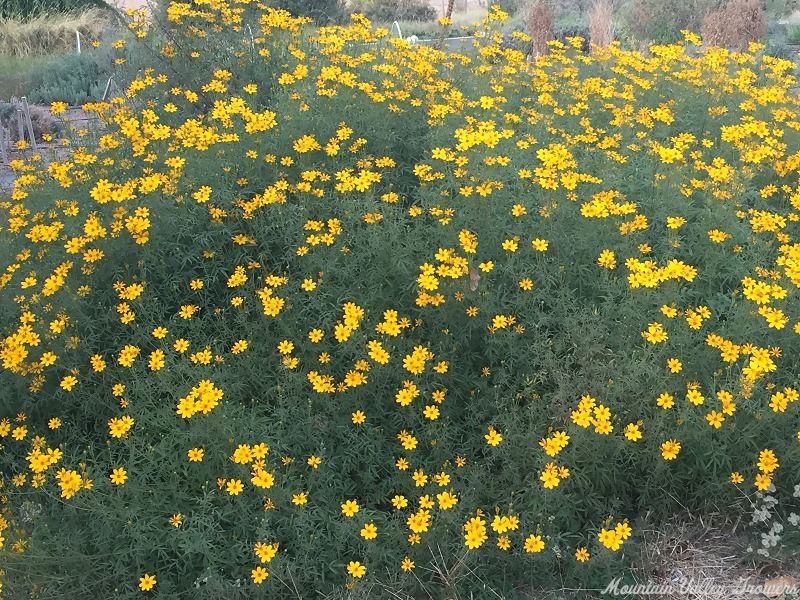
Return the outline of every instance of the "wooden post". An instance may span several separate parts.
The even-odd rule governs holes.
[[[18,139],[24,141],[25,137],[24,122],[24,115],[21,106],[18,102],[16,105],[16,110],[18,134]]]
[[[27,127],[31,142],[31,145],[34,150],[38,150],[37,142],[36,141],[32,121],[30,114],[30,109],[25,96],[21,99],[23,107],[25,119],[25,123]]]
[[[9,164],[9,158],[6,145],[7,145],[7,141],[10,141],[10,132],[4,127],[0,126],[0,160],[4,164]]]

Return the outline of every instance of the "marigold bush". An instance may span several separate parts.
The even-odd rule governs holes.
[[[666,516],[677,506],[701,508],[797,483],[800,246],[794,239],[800,207],[798,112],[791,62],[764,56],[756,45],[741,53],[695,46],[700,40],[651,47],[647,56],[611,45],[586,56],[580,39],[550,43],[550,52],[530,63],[497,32],[505,14],[495,8],[478,31],[474,53],[456,54],[406,44],[355,15],[350,26],[314,28],[282,11],[200,0],[167,6],[171,30],[155,34],[141,19],[133,24],[137,40],[158,45],[162,57],[130,84],[121,100],[87,105],[103,126],[76,133],[69,157],[28,154],[12,164],[18,178],[2,205],[2,421],[2,556],[7,597],[142,597],[312,597],[351,587],[372,598],[425,589],[439,598],[488,586],[504,593],[534,585],[596,585],[621,570],[643,512]]]

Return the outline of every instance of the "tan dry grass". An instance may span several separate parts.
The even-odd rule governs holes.
[[[613,8],[610,0],[594,0],[588,16],[589,28],[589,36],[591,44],[598,47],[605,47],[611,44],[614,39],[613,12]]]
[[[704,44],[722,47],[735,50],[745,50],[750,42],[756,41],[766,33],[766,17],[760,0],[730,0],[719,9],[708,13],[703,20],[701,33]]]
[[[528,8],[527,15],[528,33],[531,37],[531,52],[534,57],[546,54],[548,49],[547,42],[555,38],[554,25],[554,13],[552,3],[548,0],[532,0]]]
[[[91,39],[99,38],[102,33],[111,24],[107,13],[97,8],[90,9],[76,13],[49,15],[45,14],[29,20],[0,19],[0,55],[17,57],[40,56],[61,53],[76,49],[76,31],[81,33],[85,44]]]
[[[778,576],[799,577],[798,564],[756,561],[757,555],[747,552],[747,537],[743,535],[743,527],[739,521],[732,522],[721,514],[710,514],[703,516],[681,515],[657,529],[640,529],[643,540],[635,574],[637,581],[646,584],[667,586],[673,592],[657,596],[662,600],[751,600],[765,595],[751,593],[753,588],[759,588],[770,582],[774,582]],[[750,592],[743,586],[752,586]]]

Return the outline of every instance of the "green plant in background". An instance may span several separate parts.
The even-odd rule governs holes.
[[[800,25],[794,25],[787,28],[786,34],[785,41],[790,44],[800,45]]]
[[[585,55],[577,38],[551,44],[550,53],[532,60],[504,40],[505,14],[495,8],[477,27],[475,52],[463,55],[405,43],[357,16],[346,26],[316,27],[283,11],[217,1],[166,5],[164,30],[137,19],[129,36],[107,44],[113,64],[136,72],[119,99],[85,106],[103,125],[45,167],[33,153],[14,161],[15,187],[0,202],[0,358],[1,518],[4,593],[11,597],[141,597],[246,598],[336,596],[452,598],[485,588],[505,596],[533,586],[595,588],[626,571],[644,513],[652,523],[681,507],[698,512],[723,505],[736,515],[757,491],[783,491],[781,510],[800,512],[789,491],[798,483],[799,262],[800,148],[791,63],[765,56],[756,45],[741,53],[699,46],[691,33],[679,44],[653,47],[650,57],[611,45]],[[530,37],[517,31],[507,36],[524,46]]]
[[[99,99],[102,95],[110,69],[110,64],[100,64],[95,53],[87,52],[80,54],[68,55],[47,64],[33,71],[30,77],[30,86],[27,93],[30,102],[49,104],[56,101],[65,101],[72,105],[80,105],[91,100]]]
[[[346,16],[342,0],[274,0],[266,4],[282,9],[287,10],[295,15],[311,17],[316,23],[323,25],[340,22]]]
[[[376,0],[355,0],[348,8],[354,12],[362,13],[372,20],[379,22],[391,22],[396,20],[413,22],[418,21],[422,22],[436,20],[437,11],[427,2],[423,0],[402,0],[398,1]]]
[[[27,20],[43,14],[54,15],[80,11],[89,8],[97,8],[108,9],[109,5],[103,0],[4,0],[0,5],[0,19],[14,19]]]

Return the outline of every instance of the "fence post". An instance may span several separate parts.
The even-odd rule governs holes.
[[[25,121],[31,141],[31,145],[34,150],[38,150],[38,148],[31,119],[29,106],[27,102],[27,99],[24,95],[21,100],[24,112]]]
[[[0,124],[0,160],[4,164],[9,164],[9,158],[6,145],[8,140],[10,142],[10,132],[4,127]]]

